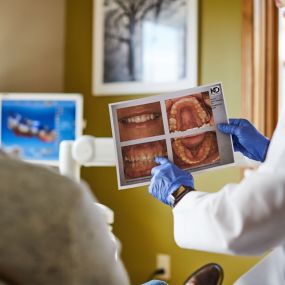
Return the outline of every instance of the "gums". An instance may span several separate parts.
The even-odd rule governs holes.
[[[211,104],[208,93],[201,93],[182,97],[175,99],[171,99],[166,101],[166,105],[170,132],[180,131],[184,131],[189,129],[198,128],[208,125],[214,125],[213,118],[213,114]]]
[[[172,144],[173,151],[174,157],[174,163],[183,168],[195,167],[213,163],[214,163],[220,160],[219,154],[217,140],[215,132],[208,132],[198,135],[181,138],[173,139]]]
[[[124,165],[124,171],[126,179],[131,179],[150,176],[151,174],[151,170],[156,164],[154,160],[155,156],[167,156],[166,145],[165,141],[157,141],[155,142],[150,142],[136,145],[126,146],[122,148],[122,153]]]

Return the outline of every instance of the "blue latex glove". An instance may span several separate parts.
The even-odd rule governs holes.
[[[175,191],[181,186],[186,186],[194,188],[194,182],[193,177],[190,173],[183,170],[179,168],[168,160],[167,158],[161,157],[156,157],[155,159],[156,163],[161,164],[153,168],[151,172],[152,176],[151,183],[149,187],[149,193],[162,202],[168,205],[172,206],[173,202],[170,196]]]
[[[249,158],[254,160],[263,162],[265,159],[270,140],[257,131],[257,129],[248,121],[244,119],[230,119],[228,124],[218,124],[218,129],[222,132],[226,134],[231,134],[233,139],[234,150],[240,152]]]
[[[152,280],[148,282],[141,285],[168,285],[166,282],[158,280]]]

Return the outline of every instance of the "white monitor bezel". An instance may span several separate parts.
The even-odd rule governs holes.
[[[75,101],[76,107],[76,113],[75,118],[76,124],[75,139],[82,135],[83,129],[83,98],[82,94],[78,93],[41,93],[39,92],[35,93],[29,92],[31,93],[8,93],[0,92],[0,122],[1,122],[2,118],[2,104],[3,100],[20,101],[28,101],[32,100],[39,101]],[[59,160],[29,160],[22,158],[25,161],[36,164],[41,164],[53,166],[59,166]],[[2,122],[0,125],[0,145],[2,148]]]

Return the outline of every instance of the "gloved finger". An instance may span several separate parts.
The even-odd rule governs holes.
[[[229,121],[230,126],[231,125],[240,126],[242,119],[234,118],[230,118]]]
[[[167,162],[163,164],[153,167],[151,171],[151,175],[155,177],[158,176],[164,177],[163,176],[168,172],[172,170],[170,169],[174,166],[171,162],[167,160]]]
[[[151,171],[151,175],[154,176],[160,172],[161,166],[162,165],[158,165],[158,166],[153,167]]]
[[[217,124],[218,128],[222,133],[236,135],[237,137],[240,133],[240,127],[234,125],[224,124]]]
[[[239,126],[241,127],[245,127],[252,126],[251,122],[250,122],[246,119],[231,119],[229,120],[231,125]]]
[[[155,162],[161,165],[165,164],[166,163],[170,162],[167,158],[159,156],[158,156],[156,157],[155,158]]]

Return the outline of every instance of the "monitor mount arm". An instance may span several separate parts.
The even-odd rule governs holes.
[[[98,138],[91,136],[85,135],[80,137],[74,141],[63,141],[60,145],[59,165],[60,173],[67,176],[80,181],[80,167],[83,166],[87,167],[106,166],[115,166],[115,151],[113,142],[113,138]]]
[[[85,135],[80,137],[74,141],[65,141],[61,142],[60,146],[59,159],[59,170],[61,174],[67,176],[80,182],[80,170],[81,166],[90,167],[115,166],[115,151],[113,142],[113,138],[98,138],[91,136]],[[114,215],[113,211],[104,205],[97,203],[97,204],[104,215],[107,223],[110,225],[114,223]]]

